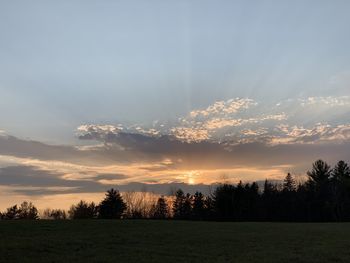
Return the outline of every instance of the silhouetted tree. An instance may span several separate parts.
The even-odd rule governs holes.
[[[279,193],[277,185],[272,183],[267,180],[265,180],[263,193],[262,196],[262,212],[261,219],[265,221],[278,221],[280,220],[279,207]]]
[[[3,213],[3,218],[7,220],[12,220],[19,219],[20,217],[20,210],[17,205],[14,205],[14,206],[7,208],[6,212]]]
[[[331,203],[333,215],[333,219],[336,221],[350,219],[350,169],[347,163],[343,161],[339,161],[332,171],[331,178],[330,194],[331,196]]]
[[[24,201],[19,208],[17,205],[7,208],[7,211],[2,215],[3,219],[11,220],[22,219],[35,220],[39,218],[38,215],[38,211],[36,207],[30,202],[28,202]]]
[[[332,172],[331,168],[327,163],[322,160],[317,160],[313,165],[313,166],[312,170],[307,172],[307,174],[309,177],[309,182],[319,188],[325,185],[328,181],[330,177]]]
[[[164,197],[162,195],[158,200],[156,205],[155,206],[153,214],[153,218],[156,219],[167,219],[169,216],[169,208],[167,203]]]
[[[288,221],[291,219],[294,221],[297,217],[297,205],[297,201],[296,196],[297,186],[295,181],[293,177],[290,173],[288,173],[283,182],[282,190],[279,194],[278,192],[279,198],[278,206],[279,212],[279,217],[281,221]]]
[[[345,161],[339,161],[333,169],[324,161],[319,160],[312,164],[312,169],[307,172],[308,180],[297,185],[294,178],[289,172],[282,183],[273,183],[265,179],[263,191],[261,192],[256,182],[251,183],[225,184],[219,185],[212,194],[205,196],[198,191],[193,195],[184,193],[180,188],[175,194],[172,209],[174,219],[245,221],[343,221],[350,221],[350,167]],[[125,214],[126,205],[118,190],[110,189],[98,207],[93,203],[89,203],[82,201],[70,208],[69,213],[71,219],[96,218],[122,218]],[[128,203],[127,218],[152,218],[163,219],[170,218],[170,209],[165,198],[144,193],[129,193],[124,196]],[[24,202],[18,207],[17,205],[10,207],[4,212],[0,214],[0,219],[38,219],[37,210],[33,204],[28,202]],[[46,209],[42,218],[51,219],[66,219],[65,211]]]
[[[134,219],[148,218],[152,218],[153,216],[155,207],[159,196],[156,196],[155,194],[148,192],[144,191],[140,192],[129,191],[124,193],[123,194],[123,199],[126,204],[127,208],[124,214],[124,217]]]
[[[331,199],[331,186],[330,182],[332,171],[331,167],[327,163],[322,160],[317,160],[313,165],[312,170],[307,172],[309,179],[307,183],[309,192],[309,208],[312,221],[326,221],[331,220],[333,207]]]
[[[192,218],[196,220],[203,220],[205,217],[205,210],[204,195],[200,192],[197,191],[193,196],[193,203],[192,214]]]
[[[253,221],[257,221],[260,220],[259,215],[259,210],[258,212],[259,206],[259,197],[260,199],[259,191],[259,187],[257,183],[255,182],[254,181],[251,185],[247,184],[245,187],[246,195],[247,195],[246,199],[247,205],[247,211],[245,216],[245,220]]]
[[[290,173],[288,173],[284,180],[283,185],[283,191],[290,192],[296,191],[296,183],[293,177]]]
[[[339,161],[335,167],[332,171],[332,179],[339,182],[346,183],[350,180],[350,168],[347,163],[343,161]]]
[[[204,206],[205,210],[204,211],[205,215],[205,219],[207,220],[211,220],[215,219],[215,206],[213,198],[210,196],[206,196],[204,199]]]
[[[26,201],[22,203],[19,209],[20,209],[20,216],[19,214],[20,219],[24,219],[35,220],[39,218],[38,215],[38,211],[36,207],[30,202],[26,202]]]
[[[92,219],[97,217],[97,208],[95,204],[93,202],[89,203],[85,202],[86,201],[81,200],[78,204],[74,205],[73,204],[68,212],[70,218],[73,219]]]
[[[185,197],[183,208],[182,215],[183,219],[190,219],[192,214],[192,197],[188,192]]]
[[[123,199],[118,190],[116,190],[112,188],[113,189],[111,189],[107,191],[105,199],[100,203],[99,208],[99,218],[108,219],[120,219],[122,216],[127,207]]]
[[[183,219],[184,217],[184,207],[186,196],[185,198],[184,192],[180,189],[176,191],[175,195],[175,199],[173,205],[173,215],[174,219]]]
[[[217,219],[222,220],[234,220],[235,218],[234,201],[235,203],[235,186],[227,184],[224,184],[217,187],[213,194],[214,208]]]

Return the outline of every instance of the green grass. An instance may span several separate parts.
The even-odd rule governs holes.
[[[29,222],[21,221],[0,221],[0,262],[139,262],[265,262],[269,263],[278,262],[350,262],[350,224],[323,224],[319,223],[305,224],[281,223],[226,223],[204,222],[158,221],[103,221],[45,221]]]

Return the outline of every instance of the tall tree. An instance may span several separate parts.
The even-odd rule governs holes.
[[[213,198],[210,196],[206,196],[204,199],[205,219],[208,220],[213,220],[215,216],[215,206]]]
[[[185,199],[184,201],[182,215],[183,219],[190,219],[192,214],[192,197],[188,192],[185,197]]]
[[[197,191],[193,196],[193,202],[192,215],[193,219],[199,220],[203,220],[205,216],[205,211],[204,196],[202,193]]]
[[[274,184],[270,182],[266,179],[264,184],[264,188],[262,196],[262,219],[266,221],[275,221],[279,220],[279,192],[276,184]]]
[[[165,196],[161,196],[158,200],[156,205],[154,209],[153,218],[158,219],[165,219],[169,217],[169,208],[165,198],[163,197]]]
[[[113,189],[111,189],[107,191],[105,199],[101,202],[98,208],[99,208],[99,218],[108,219],[120,219],[122,216],[127,207],[123,199],[118,190],[116,190],[112,188]]]
[[[338,181],[342,182],[346,182],[346,181],[350,180],[350,168],[347,163],[343,161],[339,161],[336,165],[332,172],[332,179]]]
[[[185,202],[186,198],[183,191],[180,189],[178,189],[175,194],[175,199],[173,205],[173,217],[176,219],[183,219],[184,217],[184,210]]]
[[[350,215],[350,169],[347,163],[343,161],[339,161],[334,168],[332,172],[330,192],[331,196],[331,202],[333,215],[333,219],[337,221],[348,219]]]
[[[330,166],[322,160],[318,160],[312,165],[312,170],[307,172],[309,179],[307,183],[310,201],[309,202],[309,209],[310,218],[313,222],[315,220],[326,221],[331,220],[334,214],[332,210],[334,206],[332,203],[332,189],[331,178],[332,170]]]
[[[296,191],[296,183],[292,175],[290,174],[292,173],[288,173],[283,182],[283,191],[290,192]]]
[[[312,170],[307,172],[307,174],[311,183],[313,183],[316,187],[320,187],[325,184],[327,183],[330,178],[332,172],[331,168],[327,163],[322,160],[317,160],[313,165]]]
[[[235,203],[235,193],[236,187],[233,185],[228,184],[224,184],[217,187],[213,194],[213,198],[214,202],[215,212],[217,219],[222,220],[234,220],[235,218],[234,201]]]

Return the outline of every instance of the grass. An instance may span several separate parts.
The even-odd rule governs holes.
[[[257,262],[261,263],[286,262],[350,262],[350,224],[342,223],[337,224],[313,223],[307,224],[295,223],[226,223],[204,222],[160,221],[125,220],[121,221],[103,221],[94,221],[0,221],[0,262],[7,262],[139,262]]]

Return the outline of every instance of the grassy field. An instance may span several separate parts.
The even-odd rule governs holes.
[[[19,221],[0,221],[0,262],[7,262],[260,262],[268,262],[350,262],[350,224],[318,224],[260,223],[225,223],[203,222],[159,221],[126,221],[47,221],[29,222]]]

